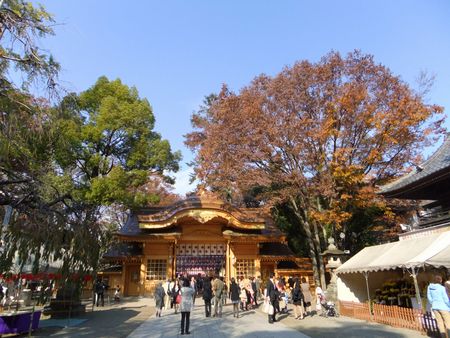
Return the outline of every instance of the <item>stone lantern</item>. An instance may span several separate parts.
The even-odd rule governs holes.
[[[329,285],[327,286],[326,293],[327,299],[336,302],[337,300],[337,276],[335,272],[337,268],[341,266],[345,261],[348,255],[347,253],[341,250],[337,249],[334,243],[334,239],[330,237],[328,240],[329,245],[326,250],[322,253],[322,257],[326,258],[326,263],[325,267],[329,270],[331,279]]]

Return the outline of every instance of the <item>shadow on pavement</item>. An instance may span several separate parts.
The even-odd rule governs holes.
[[[337,328],[312,327],[308,328],[300,328],[301,332],[313,338],[323,338],[327,337],[340,338],[358,338],[362,337],[373,338],[377,337],[384,338],[402,338],[407,337],[403,334],[401,334],[394,332],[388,332],[383,328],[379,328],[365,325],[357,324],[350,324],[348,323]]]
[[[148,306],[128,306],[124,305],[118,307],[98,310],[84,314],[78,318],[87,320],[80,325],[71,327],[61,328],[50,327],[40,328],[33,333],[33,337],[63,337],[104,338],[114,338],[125,337],[136,328],[151,315],[154,311],[153,307]]]

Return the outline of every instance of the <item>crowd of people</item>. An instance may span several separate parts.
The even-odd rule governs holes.
[[[269,280],[266,285],[264,296],[264,306],[263,311],[268,314],[268,322],[271,323],[276,322],[276,313],[287,313],[288,311],[287,307],[289,302],[293,304],[294,314],[295,319],[303,320],[307,316],[313,315],[312,305],[313,301],[313,296],[306,278],[282,278],[276,279],[274,274],[271,274]],[[321,288],[317,287],[315,291],[316,295],[316,310],[320,312],[325,301],[325,295]]]
[[[267,283],[263,283],[259,277],[253,277],[247,278],[241,277],[237,279],[231,278],[228,289],[223,277],[193,277],[189,278],[181,276],[173,280],[158,283],[154,295],[156,306],[156,316],[161,317],[164,309],[171,310],[175,313],[181,313],[181,335],[189,334],[190,320],[190,313],[194,306],[197,297],[204,299],[204,316],[222,318],[222,307],[230,300],[233,310],[233,317],[239,318],[242,312],[257,308],[262,300],[264,306],[263,310],[268,314],[268,322],[272,323],[277,321],[276,317],[277,313],[288,313],[288,303],[293,303],[295,319],[302,319],[306,316],[312,315],[312,308],[313,298],[309,284],[305,278],[276,278],[272,273]],[[316,292],[320,301],[324,295],[321,289],[317,288]]]

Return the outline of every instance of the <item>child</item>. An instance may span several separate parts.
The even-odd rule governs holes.
[[[119,285],[117,285],[115,289],[114,297],[114,301],[116,302],[120,302],[120,290],[121,290]]]

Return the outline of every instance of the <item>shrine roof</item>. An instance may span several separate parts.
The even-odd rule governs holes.
[[[261,243],[259,249],[259,254],[262,256],[290,256],[295,257],[295,255],[292,251],[288,246],[288,245],[283,243],[277,242],[269,242],[267,243]]]
[[[137,243],[118,243],[114,245],[103,255],[103,258],[107,259],[128,258],[139,256],[143,254],[143,250],[142,246]]]
[[[263,229],[267,214],[262,209],[256,208],[239,208],[229,203],[222,200],[212,193],[203,191],[197,195],[192,195],[183,200],[167,206],[163,206],[140,209],[137,213],[136,212],[140,228],[163,228],[168,227],[178,222],[184,218],[193,218],[201,223],[205,223],[214,218],[220,218],[226,221],[232,226],[239,228]]]
[[[426,192],[417,192],[419,189],[424,190],[433,182],[438,180],[447,179],[450,177],[450,138],[448,135],[444,142],[436,152],[427,160],[410,173],[392,182],[381,187],[380,193],[386,197],[413,199],[427,199]],[[432,195],[430,199],[436,199]]]
[[[130,215],[125,225],[119,230],[118,235],[128,237],[136,236],[175,235],[180,235],[182,230],[178,227],[189,219],[202,224],[206,223],[214,219],[225,226],[233,229],[236,234],[240,233],[244,234],[249,233],[267,236],[281,236],[282,234],[275,224],[272,218],[265,212],[261,209],[253,208],[238,208],[228,203],[222,201],[213,196],[203,194],[189,197],[185,200],[177,202],[172,205],[167,206],[153,207],[136,210]]]
[[[181,235],[181,231],[177,227],[173,228],[174,227],[163,229],[142,229],[139,227],[139,223],[137,215],[133,212],[128,218],[124,226],[118,231],[118,235],[127,236],[127,237],[131,236],[146,236],[171,235]]]
[[[277,265],[277,269],[287,269],[285,270],[292,269],[297,269],[299,268],[298,264],[294,261],[279,261]]]

